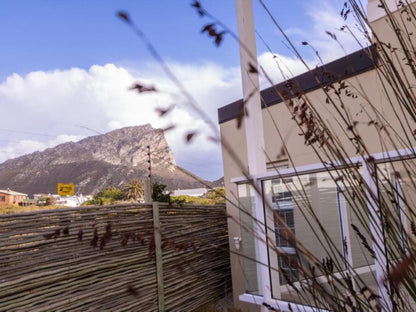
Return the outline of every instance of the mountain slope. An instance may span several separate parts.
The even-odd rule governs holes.
[[[41,152],[37,152],[6,161],[0,165],[0,189],[8,188],[29,194],[40,193],[56,193],[57,183],[66,183],[73,182],[77,193],[88,194],[95,193],[107,186],[120,186],[134,178],[142,180],[146,179],[148,175],[148,150],[146,146],[150,146],[152,166],[152,180],[166,184],[169,189],[201,187],[201,185],[177,167],[173,154],[166,141],[162,130],[153,128],[148,124],[143,126],[128,127],[112,131],[106,134],[89,137],[75,143],[73,142],[65,143]]]

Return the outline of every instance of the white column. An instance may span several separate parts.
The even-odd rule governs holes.
[[[264,146],[263,123],[259,87],[259,80],[258,73],[249,73],[249,63],[257,69],[258,68],[252,4],[252,0],[236,0],[236,7],[238,27],[238,32],[240,43],[240,62],[242,78],[243,98],[249,116],[244,118],[244,123],[246,131],[247,150],[249,175],[252,177],[257,174],[266,172],[266,159],[264,153]],[[257,238],[256,241],[256,247],[259,263],[268,263],[265,227],[264,225],[257,225],[255,230]],[[258,265],[258,274],[259,286],[262,292],[265,302],[270,301],[271,297],[269,270],[265,265]],[[256,191],[255,196],[255,218],[264,224],[265,221],[262,197]],[[255,180],[257,189],[261,191],[261,184]],[[263,311],[268,311],[268,308],[262,307]]]
[[[373,239],[373,249],[375,253],[375,270],[379,293],[382,311],[388,312],[392,311],[392,305],[388,283],[385,279],[387,275],[387,259],[385,249],[385,238],[383,232],[383,226],[381,216],[380,208],[376,199],[378,198],[378,190],[376,182],[376,174],[375,167],[373,163],[370,164],[363,160],[363,172],[365,181],[368,186],[368,190],[366,191],[366,195],[368,202],[370,229]]]
[[[346,269],[349,273],[352,278],[352,284],[354,289],[356,289],[356,282],[354,276],[355,275],[353,267],[352,251],[351,244],[351,238],[349,230],[349,221],[347,207],[347,202],[343,192],[345,189],[345,187],[342,191],[338,190],[338,197],[339,211],[340,223],[342,226],[341,236],[343,241],[345,239],[346,248],[345,252],[347,253],[346,262],[347,260],[347,265]],[[343,250],[345,247],[343,245]]]

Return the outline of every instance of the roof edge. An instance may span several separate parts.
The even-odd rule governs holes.
[[[262,108],[269,107],[284,101],[276,92],[276,88],[282,95],[288,94],[287,99],[295,97],[300,94],[310,92],[330,84],[344,79],[349,78],[376,68],[377,64],[377,57],[373,46],[369,46],[326,64],[265,89],[261,91]],[[232,120],[238,117],[243,107],[243,98],[218,109],[218,118],[219,124]]]

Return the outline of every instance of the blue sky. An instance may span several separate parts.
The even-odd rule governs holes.
[[[232,66],[239,66],[238,46],[228,37],[221,48],[216,48],[205,36],[200,34],[201,27],[210,20],[199,17],[190,5],[191,0],[179,0],[101,1],[15,0],[1,0],[0,5],[0,33],[3,43],[0,56],[4,63],[0,69],[0,74],[3,79],[13,73],[23,74],[37,70],[63,69],[73,67],[87,68],[95,64],[115,63],[120,64],[140,61],[149,57],[141,43],[114,15],[119,10],[127,10],[132,18],[155,43],[160,53],[166,57],[177,61],[196,62],[211,60]],[[268,1],[273,12],[277,11],[280,24],[285,28],[306,28],[309,20],[307,12],[311,5],[308,1],[300,0],[284,1]],[[235,3],[231,1],[201,1],[205,8],[236,32]],[[281,48],[281,42],[277,38],[275,28],[259,5],[255,1],[256,27],[262,30],[262,34],[273,48]],[[259,53],[265,50],[264,46],[259,46]]]
[[[115,17],[115,13],[121,9],[128,11],[134,20],[155,42],[160,52],[165,56],[177,61],[198,62],[204,59],[221,58],[223,62],[229,62],[233,65],[238,65],[237,48],[229,43],[224,49],[216,49],[199,31],[203,22],[189,5],[190,1],[55,1],[22,1],[18,0],[4,1],[0,1],[0,21],[3,46],[0,52],[1,59],[4,60],[0,70],[3,79],[12,73],[24,74],[36,70],[63,69],[73,67],[88,68],[92,65],[111,63],[121,64],[141,61],[149,57],[141,43],[129,29]],[[234,3],[225,0],[218,13],[219,18],[226,18],[234,29],[235,23],[234,14]]]
[[[29,0],[0,0],[0,37],[2,41],[0,52],[0,105],[9,118],[0,128],[0,162],[25,153],[43,149],[70,140],[77,140],[93,134],[85,126],[103,133],[124,126],[143,124],[149,122],[155,127],[177,122],[179,128],[166,136],[175,154],[178,164],[206,179],[216,179],[222,175],[220,147],[204,142],[203,135],[190,146],[183,143],[183,134],[190,130],[207,128],[201,118],[180,105],[181,96],[163,74],[142,43],[116,16],[117,10],[125,10],[152,41],[169,65],[183,81],[210,117],[216,122],[216,109],[241,97],[238,45],[227,35],[219,48],[200,30],[210,20],[198,16],[188,0],[153,0],[127,1],[91,0],[87,1]],[[315,0],[271,1],[266,1],[279,23],[287,32],[311,65],[319,64],[310,49],[300,44],[305,40],[313,44],[326,62],[341,56],[345,53],[335,46],[325,33],[325,29],[333,32],[344,24],[338,13],[344,1]],[[253,0],[256,28],[271,48],[296,74],[305,71],[289,50],[283,39],[258,2]],[[236,31],[235,2],[227,0],[200,1],[204,7],[233,30]],[[166,92],[155,97],[131,94],[127,89],[135,80],[154,84]],[[271,58],[263,44],[258,43],[259,62],[273,73]],[[178,106],[166,120],[160,120],[154,112],[155,107],[165,107],[173,103]],[[343,42],[348,53],[358,48],[351,38],[345,37]],[[62,106],[71,108],[71,112],[62,112]],[[280,77],[272,74],[277,83]]]

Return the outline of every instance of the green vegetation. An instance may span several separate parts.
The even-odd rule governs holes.
[[[170,203],[171,202],[171,198],[170,193],[166,193],[165,189],[166,189],[167,186],[163,184],[157,182],[152,184],[152,197],[153,201],[162,202],[166,202]]]
[[[97,205],[107,205],[126,200],[130,200],[137,201],[143,198],[144,194],[143,186],[142,182],[137,179],[133,179],[124,185],[121,189],[117,187],[108,187],[98,193],[94,196],[92,200],[89,200],[83,203],[82,206]]]
[[[53,204],[54,203],[54,199],[51,197],[40,197],[38,201],[38,205],[41,206],[49,206]]]
[[[175,196],[171,196],[171,202],[173,203],[184,204],[211,205],[221,204],[225,204],[225,188],[223,187],[218,187],[220,188],[215,188],[210,190],[204,195],[202,197],[198,197],[186,195]]]
[[[95,195],[92,199],[87,201],[82,204],[82,206],[95,205],[105,205],[112,204],[117,201],[121,200],[124,198],[124,194],[122,190],[118,188],[114,187],[108,187],[103,190]]]
[[[213,204],[225,204],[225,197],[226,199],[225,192],[225,187],[218,187],[210,190],[206,193],[204,197],[205,197],[208,199],[209,199],[215,203]]]
[[[188,195],[181,195],[179,196],[171,196],[171,201],[172,203],[181,204],[193,204],[208,205],[212,205],[211,201],[209,199],[201,197],[197,197]]]
[[[130,182],[124,185],[122,192],[124,199],[132,200],[137,201],[143,198],[144,194],[143,183],[137,179],[132,179]]]
[[[171,196],[166,190],[167,186],[157,182],[152,184],[152,197],[153,201],[162,202],[181,204],[212,205],[221,204],[225,204],[225,188],[223,187],[216,188],[209,190],[203,197],[198,197],[186,195],[176,196]],[[83,206],[94,205],[108,205],[127,200],[137,201],[143,198],[144,194],[142,182],[134,178],[121,189],[116,187],[109,187],[96,194],[92,200],[87,201],[82,204]]]

